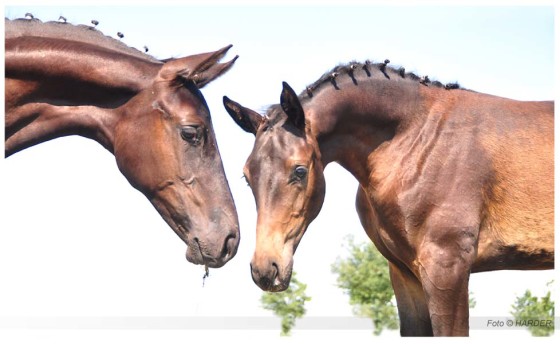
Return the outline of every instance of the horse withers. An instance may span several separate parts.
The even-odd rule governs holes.
[[[222,266],[236,254],[240,236],[236,210],[224,172],[213,129],[208,105],[199,90],[231,68],[235,59],[225,63],[218,63],[231,46],[213,52],[162,61],[145,54],[103,34],[91,27],[52,22],[43,23],[37,20],[5,20],[5,61],[5,152],[7,156],[42,142],[67,135],[79,135],[97,141],[115,156],[118,167],[131,184],[148,198],[167,223],[188,246],[186,257],[190,262],[216,268]]]
[[[279,105],[270,106],[265,117],[225,97],[224,104],[229,114],[242,129],[255,135],[255,144],[244,168],[244,174],[254,194],[258,212],[256,249],[251,264],[252,279],[264,290],[281,291],[289,286],[294,252],[311,221],[318,215],[325,195],[324,167],[331,162],[337,162],[353,174],[360,184],[356,199],[358,215],[369,237],[389,262],[390,275],[397,302],[401,334],[405,336],[465,336],[469,330],[468,283],[470,273],[503,269],[550,269],[554,267],[554,129],[554,102],[521,102],[462,89],[456,84],[442,84],[387,66],[388,61],[376,64],[354,62],[334,68],[298,95],[284,82]]]

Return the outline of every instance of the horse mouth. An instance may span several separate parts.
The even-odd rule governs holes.
[[[204,246],[198,238],[194,238],[194,239],[190,241],[186,240],[187,246],[186,257],[187,261],[197,265],[204,265],[211,268],[219,268],[226,264],[236,253],[235,240],[234,236],[228,236],[219,257],[216,258],[205,253]]]
[[[271,281],[268,279],[264,279],[254,280],[255,284],[257,284],[263,291],[270,292],[281,292],[286,290],[289,286],[289,279],[287,282],[281,280],[277,277],[275,280]]]
[[[191,243],[187,242],[186,260],[192,263],[198,265],[204,265],[208,267],[214,268],[218,268],[224,265],[226,263],[219,260],[204,254],[203,248],[202,248],[199,240],[196,237]]]
[[[187,240],[187,245],[186,258],[188,262],[198,265],[204,265],[204,258],[201,247],[200,246],[198,242],[198,240],[194,240],[194,242],[190,243]]]
[[[270,288],[268,291],[273,292],[280,292],[284,291],[289,287],[289,283],[285,283],[277,282],[275,280],[275,282]]]
[[[271,292],[281,292],[286,290],[289,286],[291,278],[291,269],[285,272],[283,276],[281,276],[275,263],[274,265],[275,269],[271,271],[262,275],[258,272],[253,269],[251,264],[251,275],[253,280],[256,285],[264,291]]]
[[[172,216],[172,212],[166,207],[159,202],[152,201],[162,216],[174,231],[188,247],[185,254],[187,261],[196,265],[203,265],[213,268],[218,268],[224,265],[236,255],[239,242],[239,233],[238,226],[233,226],[229,232],[224,240],[220,239],[215,243],[211,242],[216,238],[199,237],[191,232],[191,222],[188,217]],[[216,245],[222,245],[220,251]]]

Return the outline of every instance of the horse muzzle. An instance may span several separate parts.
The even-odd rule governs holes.
[[[186,259],[193,264],[204,265],[213,268],[218,268],[224,265],[235,256],[239,243],[239,230],[233,229],[226,235],[224,240],[212,240],[209,238],[204,239],[195,236],[187,240],[187,246]]]
[[[265,259],[265,261],[256,262],[254,258],[250,265],[252,278],[255,284],[260,287],[263,291],[276,292],[280,292],[285,290],[288,288],[291,278],[292,264],[290,263],[287,268],[281,268],[276,261]]]

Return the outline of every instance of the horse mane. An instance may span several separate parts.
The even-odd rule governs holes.
[[[162,61],[135,48],[129,46],[118,40],[104,34],[93,26],[83,25],[74,25],[69,23],[53,21],[43,22],[37,19],[17,19],[11,20],[5,17],[5,39],[27,36],[61,39],[89,44],[99,46],[124,54],[154,63],[161,63]]]
[[[300,100],[308,99],[312,97],[314,92],[324,84],[330,83],[337,89],[336,80],[337,76],[348,75],[356,82],[356,74],[360,72],[370,77],[375,73],[383,75],[388,79],[396,77],[413,81],[419,82],[427,86],[432,85],[439,88],[444,88],[449,90],[454,89],[462,89],[457,82],[444,84],[435,80],[431,80],[426,76],[421,77],[411,72],[407,73],[403,67],[399,68],[388,66],[389,60],[379,63],[372,63],[369,59],[364,62],[351,61],[347,63],[338,65],[325,73],[315,82],[307,86],[305,90],[299,95]]]
[[[459,89],[464,89],[456,82],[444,84],[436,80],[431,80],[426,76],[421,77],[411,72],[407,73],[403,67],[391,67],[387,65],[391,62],[388,59],[381,63],[372,63],[369,59],[364,62],[353,61],[338,65],[326,72],[318,79],[307,87],[297,96],[302,103],[310,100],[313,96],[313,92],[315,92],[324,85],[331,84],[335,89],[339,89],[335,79],[343,75],[347,75],[351,77],[356,84],[357,82],[357,73],[361,73],[368,77],[373,77],[374,73],[382,75],[389,80],[394,77],[399,78],[406,79],[414,82],[418,82],[426,86],[430,85],[439,88],[444,88],[448,90]],[[266,116],[268,119],[268,125],[272,126],[280,121],[285,116],[280,104],[274,104],[267,107],[266,112]]]

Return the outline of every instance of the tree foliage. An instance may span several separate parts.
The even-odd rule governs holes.
[[[337,281],[340,288],[344,289],[350,298],[350,303],[353,307],[354,314],[371,318],[374,325],[374,334],[379,335],[383,329],[398,329],[398,319],[396,307],[394,301],[394,294],[390,280],[387,260],[377,251],[373,244],[369,243],[355,244],[351,237],[348,241],[349,257],[345,259],[339,257],[332,266],[332,271],[338,275]]]
[[[295,271],[292,274],[290,285],[285,291],[273,293],[274,292],[264,292],[261,297],[261,303],[264,309],[273,311],[273,313],[281,318],[281,336],[289,336],[297,318],[303,317],[306,313],[305,302],[311,300],[311,297],[307,296],[305,292],[307,285],[297,280]]]
[[[388,263],[371,242],[355,244],[351,236],[348,241],[349,257],[345,259],[339,257],[332,267],[332,271],[338,275],[338,286],[346,291],[350,298],[350,303],[353,307],[354,314],[371,318],[374,325],[374,335],[380,335],[384,329],[399,329],[399,323],[396,304],[389,274]],[[474,309],[476,302],[473,293],[469,291],[469,307]]]
[[[470,291],[469,292],[469,298],[468,300],[470,310],[476,306],[476,299],[474,297],[474,293]]]
[[[549,289],[545,296],[540,298],[533,296],[530,290],[526,290],[522,297],[517,297],[512,307],[512,314],[518,323],[528,325],[527,328],[533,336],[551,336],[554,332],[554,302],[551,298],[551,293]],[[552,281],[547,284],[552,284]]]

